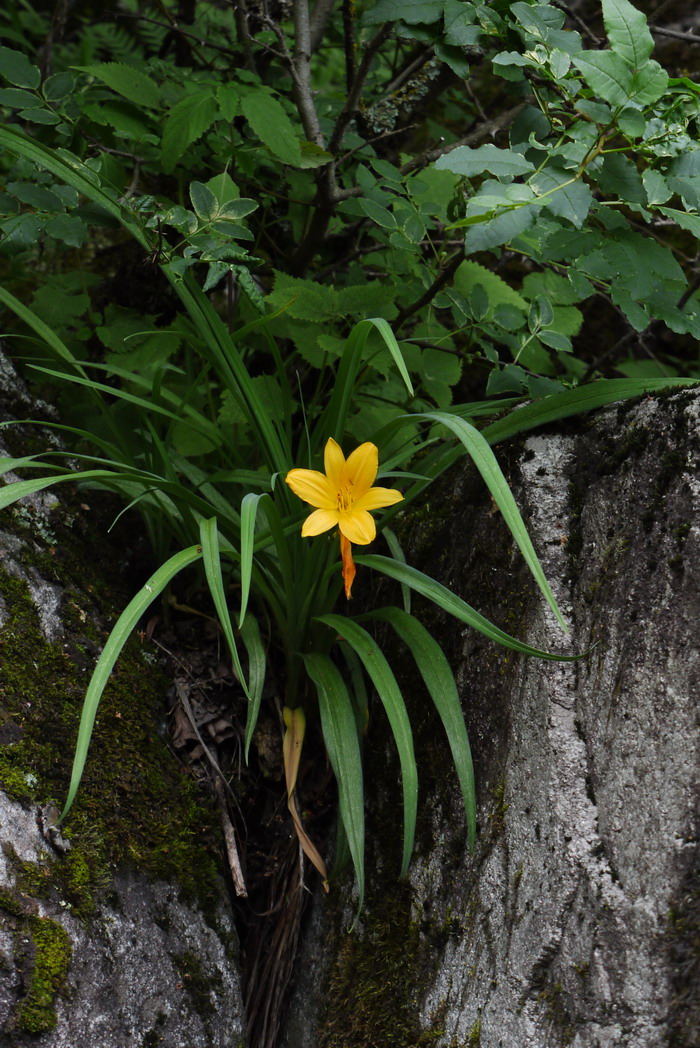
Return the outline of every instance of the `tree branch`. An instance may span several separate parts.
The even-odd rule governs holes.
[[[327,23],[335,3],[335,0],[317,0],[312,14],[310,20],[310,44],[312,53],[316,51],[322,41],[325,31]]]
[[[452,278],[464,258],[464,249],[462,245],[449,260],[428,289],[417,301],[401,310],[393,323],[395,334],[400,328],[404,322],[431,302],[439,292]]]

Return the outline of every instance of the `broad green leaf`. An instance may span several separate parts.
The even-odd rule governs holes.
[[[308,673],[316,686],[322,730],[329,760],[337,782],[340,815],[345,831],[356,874],[359,895],[358,912],[362,909],[365,889],[364,858],[364,800],[362,767],[359,743],[353,707],[344,682],[337,668],[328,656],[316,653],[304,656],[304,662]]]
[[[582,226],[593,202],[593,196],[587,185],[579,179],[574,179],[571,172],[558,168],[553,165],[548,165],[530,178],[529,183],[540,197],[544,196],[541,202],[548,211],[557,216],[568,220],[579,230]]]
[[[174,576],[201,557],[200,546],[193,546],[174,555],[154,573],[125,608],[112,630],[95,667],[84,699],[75,751],[69,788],[61,818],[65,817],[72,805],[80,783],[88,751],[98,706],[118,656],[146,610],[160,595]]]
[[[364,214],[374,222],[384,228],[396,229],[397,223],[393,213],[370,198],[360,198],[359,205]]]
[[[402,695],[393,673],[380,648],[371,636],[356,622],[344,616],[329,614],[317,619],[339,634],[354,650],[362,662],[386,711],[400,760],[403,794],[404,823],[403,852],[400,877],[406,874],[413,849],[417,811],[418,782],[411,727]]]
[[[400,583],[404,583],[440,607],[454,617],[477,630],[489,639],[517,652],[550,660],[561,661],[574,661],[583,656],[563,656],[537,649],[514,638],[496,626],[455,594],[449,589],[410,565],[403,565],[389,558],[377,555],[355,554],[355,563],[375,569]]]
[[[188,147],[198,140],[213,124],[217,116],[218,106],[210,90],[202,90],[186,96],[172,108],[165,119],[161,147],[161,157],[164,169],[167,173],[171,172]]]
[[[35,89],[39,87],[41,76],[39,68],[30,63],[27,57],[21,52],[5,47],[0,47],[0,75],[4,76],[9,82],[17,87]]]
[[[219,205],[222,206],[240,198],[240,191],[238,187],[227,172],[224,172],[211,178],[205,184],[214,194]]]
[[[460,175],[471,177],[486,171],[500,178],[509,179],[518,177],[534,170],[534,165],[519,153],[506,149],[501,149],[491,144],[486,144],[476,149],[465,146],[460,146],[439,158],[435,163],[435,167],[440,170],[448,170]]]
[[[425,23],[435,23],[442,15],[446,0],[380,0],[377,4],[364,13],[362,19],[363,25],[375,25],[380,23],[400,20],[408,24]]]
[[[656,61],[650,60],[639,70],[633,74],[631,84],[631,92],[633,100],[639,104],[647,106],[657,101],[665,93],[668,83],[668,74]]]
[[[122,63],[113,62],[95,64],[87,66],[78,66],[72,67],[93,76],[101,81],[117,93],[138,105],[157,110],[160,104],[160,89],[156,81],[136,68]]]
[[[541,206],[535,201],[534,205],[528,202],[494,215],[482,224],[467,228],[465,236],[465,253],[472,254],[508,243],[534,224]]]
[[[634,138],[642,136],[645,130],[647,122],[643,114],[637,109],[629,107],[620,112],[617,117],[617,122],[618,126],[623,133]]]
[[[442,412],[428,412],[418,416],[440,422],[452,431],[462,443],[478,469],[516,542],[536,582],[562,628],[568,632],[567,625],[560,611],[533,546],[517,505],[489,443],[479,431],[464,419]],[[551,321],[551,307],[545,298],[538,302],[538,313],[541,314],[545,303],[549,306],[549,317]]]
[[[41,97],[29,91],[19,88],[5,88],[0,90],[0,105],[27,110],[35,108],[41,108],[44,103]]]
[[[476,835],[476,813],[474,771],[468,735],[453,672],[440,646],[420,622],[408,613],[393,606],[369,613],[369,618],[388,622],[407,646],[417,666],[444,726],[452,754],[459,781],[467,819],[470,850],[474,848]]]
[[[623,58],[610,51],[583,51],[573,57],[574,65],[579,69],[590,88],[600,97],[614,106],[625,106],[632,100],[632,71]]]
[[[199,219],[204,222],[209,222],[219,210],[218,201],[213,191],[201,182],[195,181],[190,184],[189,193],[193,208]]]
[[[49,109],[41,108],[22,109],[18,114],[19,117],[27,121],[44,125],[54,125],[60,123],[60,118],[58,114]]]
[[[646,16],[627,0],[602,0],[603,17],[606,31],[611,49],[633,68],[638,69],[644,66],[653,50],[654,42],[648,28]]]
[[[75,78],[68,72],[59,72],[47,78],[42,87],[42,93],[47,101],[58,101],[63,99],[73,91],[75,84]]]
[[[665,178],[660,172],[650,169],[646,169],[642,174],[642,180],[649,206],[657,204],[663,204],[670,199],[673,194],[672,190],[668,185]]]
[[[528,308],[528,304],[523,297],[504,280],[499,276],[483,266],[471,260],[465,260],[460,265],[455,275],[454,282],[454,287],[469,298],[475,286],[480,285],[487,291],[491,311],[498,305],[508,304],[525,313]]]
[[[665,207],[658,207],[657,210],[673,220],[682,228],[690,232],[700,240],[700,216],[676,209]]]
[[[298,167],[301,163],[301,151],[298,135],[285,110],[277,100],[264,91],[248,93],[242,100],[241,107],[244,115],[255,133],[268,149],[284,164]]]
[[[600,187],[608,196],[614,194],[618,196],[624,201],[632,201],[645,204],[647,202],[643,183],[636,166],[630,159],[620,154],[613,154],[605,157],[602,166],[593,176]]]

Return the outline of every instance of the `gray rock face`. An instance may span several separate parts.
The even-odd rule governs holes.
[[[29,498],[20,509],[3,511],[0,526],[0,1044],[20,1048],[234,1048],[243,1044],[243,1015],[236,934],[227,890],[205,850],[210,837],[205,808],[198,810],[182,841],[174,838],[197,802],[160,738],[165,682],[148,651],[129,655],[131,680],[101,706],[89,768],[67,833],[73,835],[70,851],[59,836],[57,850],[37,824],[37,803],[63,799],[88,671],[115,610],[96,598],[101,572],[108,600],[115,580],[107,573],[117,560],[113,550],[91,559],[86,542],[88,506],[63,504],[68,493],[60,486],[58,498],[48,491]],[[39,411],[0,353],[0,418]],[[174,871],[167,852],[184,846],[183,861],[201,861],[201,885],[192,870]],[[37,430],[11,435],[16,455]],[[164,855],[172,876],[167,880],[150,872]],[[118,862],[107,835],[119,836],[119,853],[134,858]],[[171,823],[159,824],[166,803],[174,810]],[[199,829],[202,834],[201,855],[190,842]],[[178,872],[191,879],[187,897]]]
[[[236,936],[227,906],[221,905],[213,928],[195,907],[181,903],[175,885],[150,880],[133,871],[116,873],[107,897],[87,922],[73,917],[61,898],[48,904],[14,891],[13,864],[0,857],[0,890],[5,906],[19,911],[12,914],[5,910],[0,928],[0,956],[4,957],[0,979],[0,1027],[11,1046],[39,1045],[48,1048],[76,1048],[83,1045],[118,1048],[164,1045],[170,1048],[231,1048],[242,1043],[242,1005],[237,971],[229,949]],[[38,943],[31,941],[39,920],[54,932],[58,926],[68,933],[54,944],[54,963],[65,968],[65,981],[49,1004],[55,1009],[55,1028],[38,1034],[20,1029],[31,1003],[40,996],[36,988]],[[60,859],[50,854],[32,813],[0,793],[0,823],[3,842],[11,842],[17,857],[45,870]],[[50,962],[39,956],[39,966]],[[27,958],[27,945],[35,955]]]
[[[309,927],[307,952],[298,962],[307,998],[293,1002],[288,1047],[422,1044],[492,1048],[657,1048],[700,1044],[698,989],[698,843],[700,655],[697,639],[700,601],[700,396],[684,393],[600,412],[571,436],[554,433],[532,436],[520,450],[506,449],[504,462],[543,565],[572,629],[566,638],[527,580],[503,523],[495,519],[469,468],[458,469],[430,504],[444,509],[445,526],[414,535],[412,562],[451,587],[499,624],[531,644],[563,653],[593,650],[579,663],[547,663],[496,649],[470,630],[438,618],[430,623],[456,666],[478,772],[480,835],[475,854],[467,853],[457,792],[445,782],[446,752],[435,749],[418,753],[424,793],[419,850],[410,871],[410,889],[390,883],[381,854],[398,816],[393,764],[378,760],[372,770],[374,822],[386,832],[367,870],[374,887],[359,929],[350,937],[322,899]],[[307,999],[313,980],[325,989],[317,1001]],[[319,946],[331,941],[330,960],[318,961]],[[396,1039],[390,1031],[391,1003],[394,999]],[[299,1020],[317,1009],[314,1027]]]

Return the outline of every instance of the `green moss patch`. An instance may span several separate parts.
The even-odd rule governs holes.
[[[72,850],[48,863],[43,874],[20,870],[24,885],[40,898],[56,894],[80,916],[90,916],[96,892],[107,883],[113,864],[126,864],[179,883],[185,895],[209,911],[218,893],[218,869],[206,847],[219,839],[215,808],[173,758],[161,730],[165,715],[164,700],[168,682],[153,664],[152,650],[142,635],[134,635],[126,646],[100,704],[82,784],[62,832],[71,840]],[[65,593],[61,614],[66,633],[54,644],[45,639],[27,584],[0,568],[0,595],[6,612],[0,635],[0,788],[22,803],[52,801],[60,807],[65,798],[84,695],[97,652],[109,633],[101,624],[112,622],[134,591],[133,579],[127,587],[118,573],[119,550],[105,543],[105,527],[87,516],[80,503],[68,501],[51,512],[51,534],[57,546],[43,546],[38,540],[27,545],[26,570],[41,566],[41,576],[60,585]],[[26,538],[26,521],[3,512],[0,527]]]

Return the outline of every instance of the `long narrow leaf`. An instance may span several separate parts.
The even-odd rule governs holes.
[[[366,617],[388,622],[410,650],[443,724],[452,753],[459,781],[467,819],[470,850],[474,848],[476,833],[476,811],[474,770],[469,740],[455,680],[450,666],[440,646],[420,622],[409,614],[396,607],[388,607],[371,613]]]
[[[55,332],[39,317],[35,313],[3,287],[0,287],[0,301],[10,309],[42,339],[58,358],[73,365],[81,374],[85,374],[81,367],[65,344]]]
[[[95,667],[84,699],[69,788],[61,819],[65,817],[72,805],[81,780],[99,703],[115,663],[128,639],[146,610],[165,588],[173,577],[201,557],[201,547],[193,546],[174,555],[155,572],[123,611],[112,630]]]
[[[700,380],[680,378],[625,378],[621,379],[603,379],[560,393],[556,393],[534,402],[517,408],[504,417],[484,428],[483,435],[492,445],[519,434],[564,418],[587,412],[614,402],[625,400],[648,393],[668,391],[698,384]]]
[[[238,652],[225,593],[221,564],[221,553],[219,545],[217,523],[216,518],[200,521],[200,538],[203,562],[207,582],[222,630],[226,639],[236,673],[247,698],[251,699]]]
[[[313,653],[303,657],[309,675],[316,686],[322,729],[328,755],[338,786],[340,816],[344,827],[357,879],[359,901],[358,906],[358,915],[363,906],[365,887],[364,860],[364,837],[363,777],[360,750],[352,704],[340,673],[329,657],[319,653]]]
[[[255,523],[258,506],[261,496],[260,494],[248,492],[244,497],[241,504],[240,554],[241,558],[241,589],[239,619],[240,626],[245,618],[250,590],[254,549]]]
[[[554,661],[576,661],[586,654],[570,656],[546,652],[519,641],[495,625],[447,588],[428,576],[409,565],[404,565],[389,558],[377,555],[355,555],[356,563],[375,569],[399,582],[407,585],[439,606],[459,620],[471,626],[488,638],[510,649],[526,654]]]
[[[418,783],[412,733],[409,719],[401,692],[395,677],[381,650],[369,633],[353,620],[340,615],[330,614],[316,619],[337,632],[354,650],[364,665],[385,709],[396,745],[400,761],[403,793],[404,823],[403,852],[400,876],[406,875],[413,849],[417,812]]]
[[[247,763],[251,741],[256,726],[260,708],[266,672],[266,655],[257,620],[253,615],[247,615],[240,628],[240,633],[248,655],[249,677],[248,684],[249,698],[246,722],[245,743],[245,758]]]
[[[456,435],[469,454],[484,480],[528,566],[532,575],[561,626],[568,633],[568,627],[549,585],[517,505],[493,452],[484,436],[473,426],[462,418],[443,412],[427,412],[413,417],[421,417],[442,423]]]

